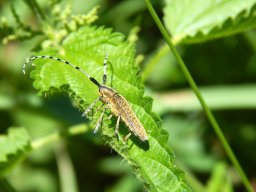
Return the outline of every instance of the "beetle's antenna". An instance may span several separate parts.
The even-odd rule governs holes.
[[[25,75],[25,69],[27,64],[29,64],[32,60],[41,59],[39,58],[44,59],[49,59],[54,60],[67,64],[83,73],[86,77],[96,85],[99,87],[102,85],[97,81],[97,80],[92,77],[82,69],[79,67],[73,64],[68,61],[55,57],[51,56],[41,55],[43,56],[32,56],[29,58],[27,60],[23,65],[23,72]]]
[[[106,54],[104,61],[104,70],[103,81],[103,85],[105,85],[107,80],[107,66],[108,54]]]

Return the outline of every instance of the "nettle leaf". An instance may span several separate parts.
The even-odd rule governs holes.
[[[170,32],[172,36],[173,41],[177,42],[182,41],[186,42],[191,43],[209,40],[226,36],[238,33],[254,27],[256,26],[256,4],[255,0],[246,0],[242,1],[232,0],[227,1],[225,0],[193,0],[195,1],[187,0],[166,0],[166,6],[164,10],[165,15],[164,20],[166,26]]]
[[[0,138],[0,177],[1,177],[17,163],[24,158],[27,153],[29,152],[30,148],[30,138],[25,128],[16,128],[12,127],[8,129],[8,134],[6,135],[1,135]]]
[[[141,79],[138,75],[139,68],[135,62],[135,50],[133,44],[124,40],[124,36],[119,33],[113,33],[111,29],[100,27],[86,26],[75,32],[70,33],[64,41],[58,51],[50,50],[44,50],[36,55],[48,55],[58,57],[69,61],[78,66],[100,82],[102,82],[103,70],[103,63],[106,53],[109,57],[107,71],[108,77],[107,84],[111,86],[127,99],[136,114],[147,131],[149,139],[149,143],[144,143],[134,136],[129,137],[128,143],[123,142],[122,138],[128,133],[128,129],[122,122],[119,131],[120,140],[114,136],[114,130],[116,122],[116,117],[109,120],[105,118],[102,125],[101,133],[105,141],[121,155],[133,167],[137,177],[142,179],[146,186],[151,191],[174,191],[189,190],[183,180],[184,173],[176,168],[174,164],[174,154],[166,144],[168,137],[166,131],[161,128],[161,123],[159,117],[151,111],[152,105],[152,98],[143,96],[144,92],[143,86]],[[35,69],[30,75],[35,79],[34,84],[41,94],[51,94],[57,91],[61,91],[68,92],[71,97],[83,110],[89,106],[98,96],[98,89],[84,74],[73,68],[60,62],[47,59],[39,59],[34,61]],[[99,118],[101,111],[93,115],[92,127],[95,127],[98,118]]]

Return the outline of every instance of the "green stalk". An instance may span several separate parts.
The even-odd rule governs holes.
[[[46,17],[44,14],[44,13],[41,8],[38,4],[36,0],[25,0],[24,2],[27,4],[34,14],[38,19],[40,21],[45,21]]]
[[[62,132],[56,132],[44,137],[38,139],[32,142],[31,145],[33,150],[40,148],[46,145],[51,143],[56,142],[68,136],[78,135],[79,134],[87,132],[89,129],[89,127],[85,124],[78,124],[80,125],[73,126]]]
[[[160,31],[170,48],[173,54],[180,66],[186,78],[196,95],[204,111],[221,142],[226,152],[234,166],[238,172],[244,185],[249,192],[253,192],[253,189],[249,181],[240,165],[233,152],[227,141],[220,128],[217,122],[212,113],[208,107],[201,94],[196,84],[188,70],[184,62],[178,53],[176,49],[170,39],[170,37],[167,31],[161,22],[150,2],[149,0],[145,0],[146,5],[151,15],[158,27]]]

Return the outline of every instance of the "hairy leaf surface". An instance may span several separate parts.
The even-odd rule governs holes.
[[[127,143],[123,143],[122,139],[128,132],[127,127],[122,122],[119,131],[119,141],[114,135],[114,130],[116,122],[116,117],[109,120],[105,119],[102,126],[101,133],[104,139],[123,157],[132,165],[137,176],[142,179],[146,186],[151,191],[183,191],[189,190],[183,180],[184,173],[176,168],[174,164],[174,154],[166,144],[168,137],[167,133],[162,129],[159,117],[151,111],[152,105],[152,99],[149,97],[143,97],[144,91],[141,79],[138,75],[138,67],[134,60],[135,54],[134,45],[124,40],[124,36],[119,33],[114,33],[109,29],[100,27],[86,26],[70,34],[63,42],[59,50],[44,50],[36,55],[49,55],[65,59],[78,66],[100,82],[102,82],[103,70],[103,63],[105,55],[108,54],[109,58],[107,71],[108,75],[107,84],[112,86],[117,92],[125,97],[129,103],[148,133],[149,143],[144,143],[134,136],[131,136]],[[72,98],[80,107],[84,109],[94,101],[98,96],[98,89],[87,77],[77,70],[69,66],[59,62],[45,59],[35,60],[35,69],[31,74],[32,78],[35,79],[34,84],[41,94],[51,94],[57,91],[67,91]],[[93,115],[92,127],[94,127],[101,112]]]

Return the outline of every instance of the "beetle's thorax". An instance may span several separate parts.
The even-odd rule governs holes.
[[[99,93],[101,97],[101,99],[100,100],[105,103],[108,104],[112,103],[112,100],[117,93],[114,89],[105,85],[103,85],[99,87]]]

